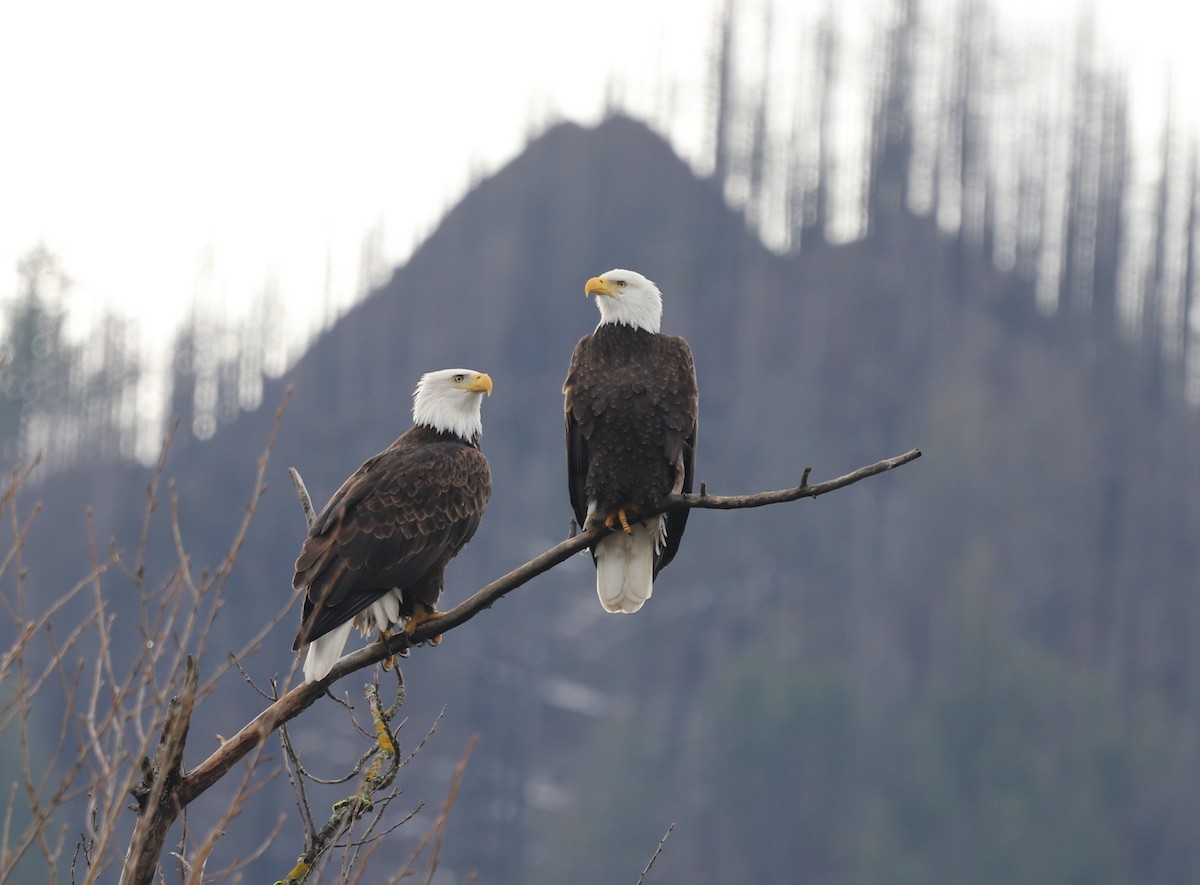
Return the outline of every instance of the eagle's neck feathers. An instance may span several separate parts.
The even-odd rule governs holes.
[[[623,325],[653,333],[659,333],[661,325],[662,309],[661,299],[618,300],[610,298],[598,299],[602,319],[596,328],[606,325]]]
[[[441,433],[451,433],[469,444],[475,444],[482,433],[481,410],[482,395],[454,390],[419,389],[414,399],[413,412],[414,424],[430,428]]]

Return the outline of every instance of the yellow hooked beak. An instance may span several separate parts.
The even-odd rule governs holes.
[[[603,277],[594,277],[589,279],[585,285],[585,298],[589,295],[594,295],[599,296],[603,295],[608,296],[616,294],[614,290]]]
[[[463,383],[462,389],[472,392],[480,392],[485,393],[489,396],[491,395],[493,388],[492,380],[488,374],[484,373],[475,373],[471,378]]]

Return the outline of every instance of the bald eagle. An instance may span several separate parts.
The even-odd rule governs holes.
[[[638,513],[657,506],[667,494],[692,491],[698,415],[698,390],[692,353],[685,339],[660,333],[662,298],[657,285],[637,272],[617,268],[586,282],[585,295],[594,295],[602,319],[594,332],[581,338],[574,351],[563,389],[570,502],[579,525],[590,528],[600,522],[619,529],[593,547],[599,599],[606,612],[637,612],[651,595],[654,578],[676,555],[689,513],[684,508],[639,521]]]
[[[413,427],[347,478],[313,522],[294,569],[293,588],[306,592],[301,626],[292,649],[309,645],[303,673],[309,682],[323,679],[338,660],[353,625],[365,636],[406,620],[407,632],[437,614],[435,606],[443,589],[443,569],[475,534],[491,493],[491,473],[480,447],[482,397],[493,390],[489,375],[466,369],[447,369],[422,375],[414,394]]]

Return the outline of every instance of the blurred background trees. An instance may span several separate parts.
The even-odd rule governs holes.
[[[404,666],[418,724],[449,708],[420,765],[404,771],[409,794],[440,797],[469,734],[481,733],[444,846],[445,870],[499,882],[632,881],[670,821],[679,822],[654,870],[660,881],[1176,883],[1200,871],[1200,549],[1200,362],[1196,345],[1200,202],[1196,137],[1171,101],[1154,137],[1134,127],[1129,81],[1085,14],[1069,34],[1009,33],[987,3],[882,3],[874,26],[850,35],[832,11],[815,9],[790,47],[765,8],[729,4],[715,23],[703,153],[688,153],[672,102],[624,88],[620,114],[598,127],[548,126],[514,162],[478,183],[404,265],[290,365],[271,318],[286,294],[267,284],[252,322],[235,329],[199,305],[178,339],[169,382],[153,381],[185,428],[168,463],[196,561],[220,562],[218,541],[239,517],[252,464],[285,381],[296,385],[275,461],[301,467],[316,499],[405,425],[410,386],[425,369],[473,364],[497,378],[483,439],[497,479],[490,515],[449,579],[458,598],[562,537],[567,523],[559,387],[571,346],[596,320],[577,292],[586,277],[619,263],[644,271],[665,289],[665,329],[686,335],[696,352],[704,405],[699,478],[720,493],[792,485],[807,464],[817,480],[916,444],[927,456],[902,474],[786,514],[694,515],[680,556],[637,619],[599,614],[585,563],[569,564]],[[64,273],[38,250],[8,311],[3,437],[9,459],[42,449],[57,472],[36,489],[47,509],[26,545],[31,579],[47,601],[84,571],[82,506],[97,506],[97,537],[136,538],[138,520],[120,496],[146,483],[134,452],[148,383],[128,333],[79,339],[63,333]],[[274,474],[238,566],[237,619],[218,619],[208,642],[233,648],[281,603],[302,529],[282,472]],[[248,702],[231,687],[198,713],[215,732],[240,723]],[[312,755],[337,755],[346,742],[316,721],[298,723],[292,738]],[[286,670],[290,636],[280,634],[251,667]],[[177,570],[165,536],[148,553],[149,575]],[[225,850],[258,844],[238,831]],[[380,274],[364,247],[364,275]]]

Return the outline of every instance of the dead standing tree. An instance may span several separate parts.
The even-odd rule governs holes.
[[[194,801],[221,780],[240,760],[264,745],[269,736],[325,695],[330,685],[345,676],[375,664],[466,623],[512,591],[594,544],[611,529],[600,527],[576,534],[484,587],[457,606],[418,627],[411,638],[402,632],[344,656],[322,681],[298,684],[279,697],[196,767],[184,772],[182,761],[199,680],[195,666],[189,659],[183,690],[171,700],[154,759],[143,759],[141,779],[132,791],[138,800],[138,822],[128,849],[121,879],[122,885],[137,885],[154,881],[169,830],[181,813]],[[747,495],[722,496],[708,495],[702,484],[701,493],[670,496],[659,511],[646,513],[646,518],[673,508],[732,510],[759,507],[821,496],[919,459],[921,452],[915,449],[824,482],[809,485],[810,468],[805,468],[799,485],[792,488]],[[301,480],[294,474],[307,517],[312,510]]]

